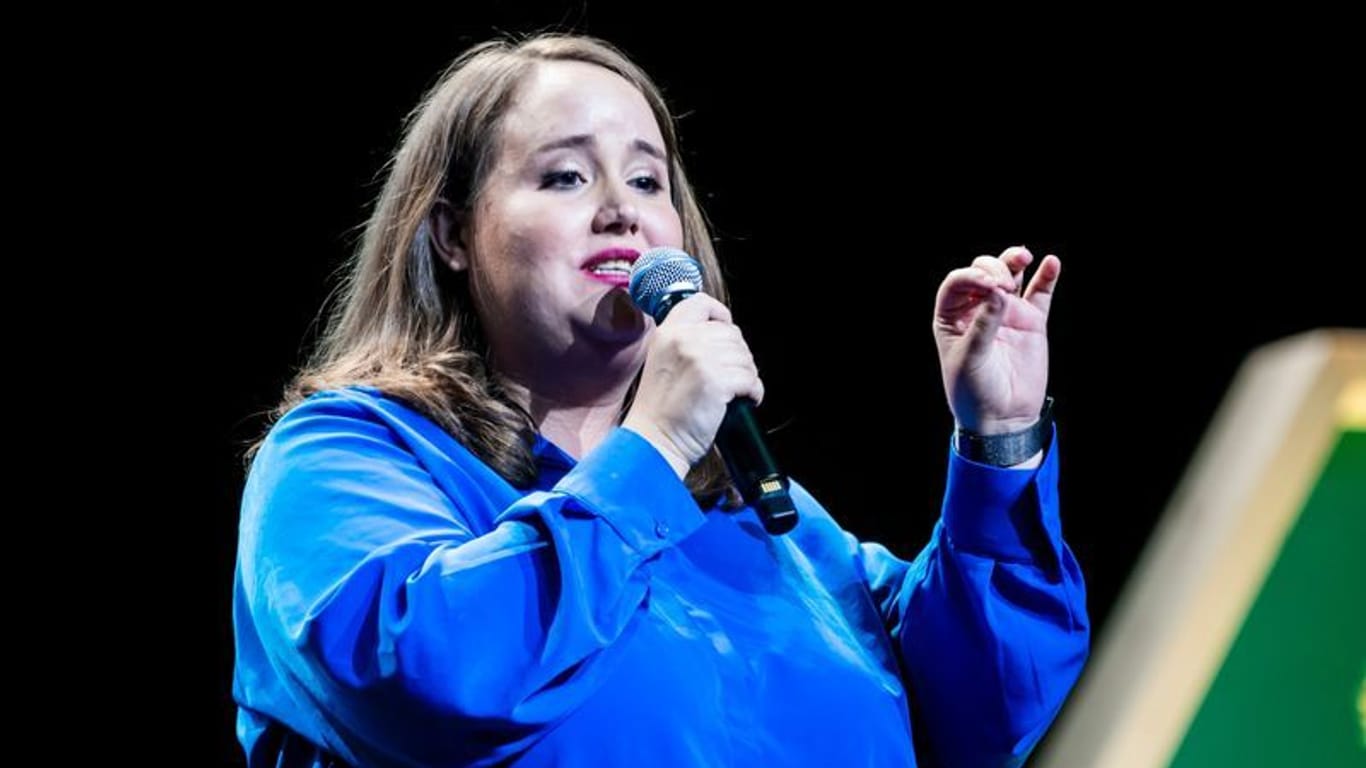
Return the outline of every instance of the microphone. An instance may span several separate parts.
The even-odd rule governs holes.
[[[765,530],[772,535],[781,535],[793,529],[798,521],[798,515],[788,492],[789,481],[779,470],[765,443],[754,412],[755,403],[749,397],[738,397],[729,402],[715,441],[730,474],[745,502],[754,508]],[[703,277],[700,264],[684,251],[666,247],[649,249],[639,257],[632,267],[629,290],[633,302],[660,325],[677,302],[703,290]]]

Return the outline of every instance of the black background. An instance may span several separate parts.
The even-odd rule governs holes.
[[[126,206],[120,235],[141,250],[138,267],[157,280],[119,303],[142,336],[125,361],[152,402],[138,420],[160,452],[139,458],[170,481],[151,489],[150,537],[174,537],[149,564],[151,584],[193,595],[170,603],[153,597],[152,651],[192,658],[158,668],[173,687],[155,717],[220,764],[234,764],[230,593],[243,444],[253,438],[305,348],[330,279],[352,249],[406,111],[461,48],[500,32],[566,25],[612,40],[652,72],[679,115],[686,163],[711,217],[740,322],[757,356],[769,393],[761,413],[777,457],[848,529],[909,557],[922,545],[938,513],[951,420],[941,388],[929,321],[936,286],[948,270],[1013,244],[1060,255],[1065,265],[1050,319],[1052,382],[1062,443],[1064,527],[1088,580],[1092,618],[1100,633],[1129,571],[1244,355],[1259,345],[1315,327],[1366,325],[1360,245],[1362,163],[1347,49],[1335,42],[1333,21],[1250,17],[975,18],[814,13],[745,21],[702,9],[621,5],[522,10],[498,5],[413,17],[392,12],[303,22],[237,16],[181,23],[176,31],[121,45],[112,98],[93,98],[82,142],[115,154],[127,188],[98,187],[109,202]],[[102,260],[87,267],[97,279],[127,266]]]

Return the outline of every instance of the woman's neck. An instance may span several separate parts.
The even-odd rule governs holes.
[[[628,380],[594,393],[577,393],[550,391],[545,387],[534,387],[507,376],[501,379],[501,387],[531,415],[534,424],[542,436],[577,460],[591,452],[619,422],[623,405],[631,384]]]

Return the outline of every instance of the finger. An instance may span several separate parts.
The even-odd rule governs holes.
[[[765,392],[763,383],[753,366],[738,365],[726,369],[725,384],[732,397],[747,397],[753,400],[756,405],[762,402]]]
[[[752,383],[746,394],[754,401],[756,406],[762,404],[765,392],[765,388],[761,379],[757,375],[752,379]]]
[[[985,352],[995,337],[1004,317],[1006,304],[1006,292],[1002,289],[997,289],[990,292],[983,303],[983,309],[974,317],[972,329],[967,335],[967,354],[969,358],[977,357]]]
[[[956,314],[978,302],[998,285],[998,280],[987,272],[977,267],[966,267],[952,270],[942,283],[936,298],[936,313],[940,315],[949,314]]]
[[[718,320],[708,322],[707,331],[719,349],[723,349],[729,352],[740,353],[747,355],[751,354],[746,340],[741,330],[738,326]]]
[[[1059,258],[1049,253],[1041,263],[1024,294],[1024,299],[1042,311],[1046,318],[1049,311],[1054,290],[1061,272],[1061,263]]]
[[[993,278],[994,284],[1011,291],[1016,290],[1017,286],[1016,281],[1009,268],[1000,258],[987,255],[982,255],[973,260],[973,266],[984,271]]]
[[[1026,268],[1034,259],[1032,253],[1024,246],[1013,246],[1005,250],[1000,257],[1000,261],[1005,264],[1011,274],[1015,292],[1018,294],[1024,283],[1024,273]]]
[[[733,322],[732,316],[729,308],[713,297],[704,293],[696,293],[673,306],[665,320],[665,323],[687,324],[717,321],[729,324]]]
[[[752,372],[757,372],[753,354],[738,327],[718,321],[710,321],[688,329],[683,343],[690,351],[690,355],[707,366],[719,369],[748,369]]]

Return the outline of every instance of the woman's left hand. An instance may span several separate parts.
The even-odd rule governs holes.
[[[1037,421],[1046,394],[1049,364],[1046,325],[1051,299],[1062,267],[1058,257],[1046,255],[1023,292],[1025,269],[1035,258],[1024,246],[1007,248],[1000,257],[980,256],[968,267],[952,270],[941,284],[936,299],[933,326],[946,394],[957,425],[977,433],[992,434],[1020,430]]]

